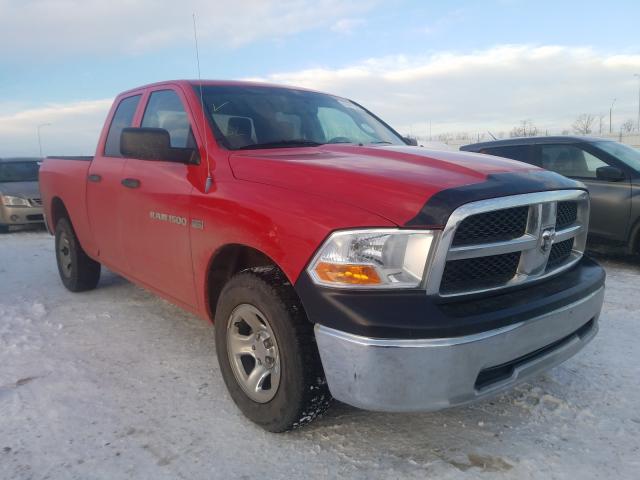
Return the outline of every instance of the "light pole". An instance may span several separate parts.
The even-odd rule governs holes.
[[[614,98],[611,105],[610,110],[610,134],[612,134],[612,110],[614,105],[616,101],[616,98]]]
[[[45,123],[37,125],[37,133],[39,149],[40,158],[42,159],[43,156],[41,139],[41,135],[40,131],[42,127],[50,126],[52,124],[50,123]]]
[[[634,74],[634,76],[638,78],[639,82],[638,91],[638,115],[637,126],[637,130],[640,134],[640,74]]]

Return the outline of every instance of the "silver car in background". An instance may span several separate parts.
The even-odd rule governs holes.
[[[10,226],[16,226],[43,223],[44,221],[41,197],[39,190],[38,175],[40,158],[6,158],[0,160],[0,233],[8,231]]]

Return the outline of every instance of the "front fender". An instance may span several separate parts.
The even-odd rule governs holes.
[[[215,252],[226,244],[240,244],[255,249],[273,260],[284,273],[293,285],[323,241],[334,230],[347,228],[392,227],[396,225],[381,217],[353,206],[284,188],[242,181],[217,182],[210,193],[194,192],[192,199],[191,219],[202,221],[202,228],[191,228],[192,257],[194,265],[196,287],[200,293],[200,308],[206,313],[206,282],[208,265]]]

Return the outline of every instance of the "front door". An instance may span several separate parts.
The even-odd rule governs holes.
[[[128,271],[122,244],[123,231],[122,214],[127,207],[122,201],[122,191],[121,180],[127,158],[123,158],[120,151],[120,137],[123,129],[132,126],[141,95],[137,94],[121,99],[116,108],[111,120],[102,151],[97,151],[89,169],[87,181],[87,209],[92,232],[98,249],[98,257],[101,263],[121,271]]]
[[[594,151],[588,151],[588,146],[565,144],[540,145],[541,160],[541,166],[545,168],[582,182],[586,185],[589,191],[591,200],[591,210],[589,228],[590,234],[610,241],[625,241],[628,232],[631,204],[631,188],[630,179],[615,182],[598,179],[596,172],[598,168],[610,165],[605,157]]]
[[[197,305],[191,256],[190,235],[190,198],[193,187],[188,179],[190,170],[196,166],[173,162],[132,159],[128,159],[121,180],[127,207],[124,220],[128,228],[123,242],[131,277],[158,290],[180,302],[192,306]],[[164,89],[151,92],[142,118],[141,127],[163,128],[169,132],[172,147],[195,147],[195,142],[183,101],[176,91]]]

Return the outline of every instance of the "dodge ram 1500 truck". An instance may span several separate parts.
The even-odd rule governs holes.
[[[47,157],[41,169],[41,189],[49,232],[55,235],[55,249],[61,282],[72,292],[94,289],[103,266],[214,323],[217,358],[229,393],[244,415],[271,432],[285,431],[313,420],[327,408],[333,398],[364,409],[395,412],[436,410],[487,397],[570,358],[595,336],[603,300],[605,275],[602,268],[584,255],[590,201],[585,186],[558,174],[508,159],[463,152],[437,152],[411,145],[383,121],[353,101],[308,90],[245,82],[173,81],[141,87],[118,95],[108,116],[94,157]]]

